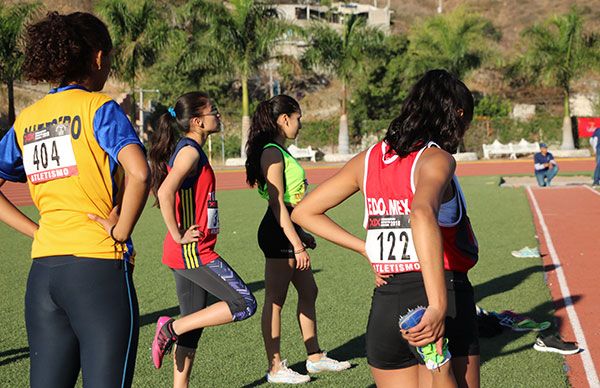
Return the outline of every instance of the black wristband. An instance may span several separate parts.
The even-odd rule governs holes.
[[[116,224],[114,224],[110,229],[109,234],[112,239],[116,242],[122,244],[126,241],[121,241],[116,239],[114,236],[113,232],[116,226]]]

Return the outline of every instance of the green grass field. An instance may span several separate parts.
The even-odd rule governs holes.
[[[553,321],[553,306],[545,283],[541,259],[515,259],[509,253],[524,246],[536,246],[535,231],[526,195],[522,189],[503,189],[498,187],[498,177],[460,178],[469,203],[470,216],[480,244],[480,262],[471,272],[477,303],[488,310],[498,311],[510,308],[539,320]],[[199,347],[191,387],[249,387],[265,385],[266,360],[260,333],[260,310],[264,294],[263,271],[264,260],[256,242],[256,231],[266,205],[253,190],[219,192],[222,229],[216,249],[236,270],[250,286],[259,301],[258,314],[243,322],[206,329]],[[372,274],[364,258],[318,239],[318,249],[312,253],[312,260],[319,291],[317,306],[320,343],[333,357],[350,360],[355,367],[343,373],[318,375],[313,380],[312,387],[367,387],[372,385],[364,350],[364,336],[373,285]],[[160,263],[165,228],[158,209],[147,207],[134,234],[138,254],[134,276],[140,306],[141,326],[134,387],[168,387],[172,380],[170,364],[158,371],[152,367],[149,349],[157,316],[178,313],[174,282],[169,270]],[[0,224],[3,270],[0,274],[0,293],[2,313],[0,321],[3,333],[0,337],[0,387],[24,387],[28,385],[29,361],[23,310],[24,293],[29,265],[30,240]],[[568,387],[563,368],[562,356],[532,350],[535,333],[505,331],[502,335],[489,339],[482,339],[482,386],[487,387]],[[291,287],[283,314],[282,352],[294,369],[304,371],[305,353],[295,316],[296,293]],[[332,212],[332,216],[350,230],[362,235],[362,197],[357,195]],[[33,207],[25,207],[24,211],[31,216],[37,213]]]

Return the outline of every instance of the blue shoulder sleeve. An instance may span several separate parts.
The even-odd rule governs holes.
[[[11,128],[0,141],[0,178],[10,181],[17,182],[26,182],[27,180],[24,169],[21,150],[19,148],[16,139],[14,128]]]
[[[128,118],[116,102],[112,100],[102,105],[95,113],[93,122],[94,130],[94,135],[100,146],[118,164],[118,154],[123,147],[130,144],[137,144],[146,152]]]

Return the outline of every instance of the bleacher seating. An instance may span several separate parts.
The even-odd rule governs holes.
[[[527,155],[539,152],[539,144],[536,142],[531,143],[522,138],[518,143],[501,144],[497,139],[491,144],[482,144],[484,159],[489,159],[493,156],[507,156],[511,159],[516,159],[518,155]]]
[[[313,150],[312,149],[310,145],[306,148],[300,148],[293,144],[292,144],[286,148],[288,149],[288,150],[293,157],[297,159],[302,159],[307,158],[311,160],[312,162],[316,162],[316,155],[317,151]]]

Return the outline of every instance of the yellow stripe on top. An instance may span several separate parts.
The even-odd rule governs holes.
[[[182,229],[186,230],[195,223],[193,189],[191,188],[180,190],[182,218]],[[197,244],[195,241],[194,243],[184,244],[182,248],[183,250],[183,256],[185,260],[185,265],[187,269],[198,268],[200,264],[199,258],[197,252]]]

